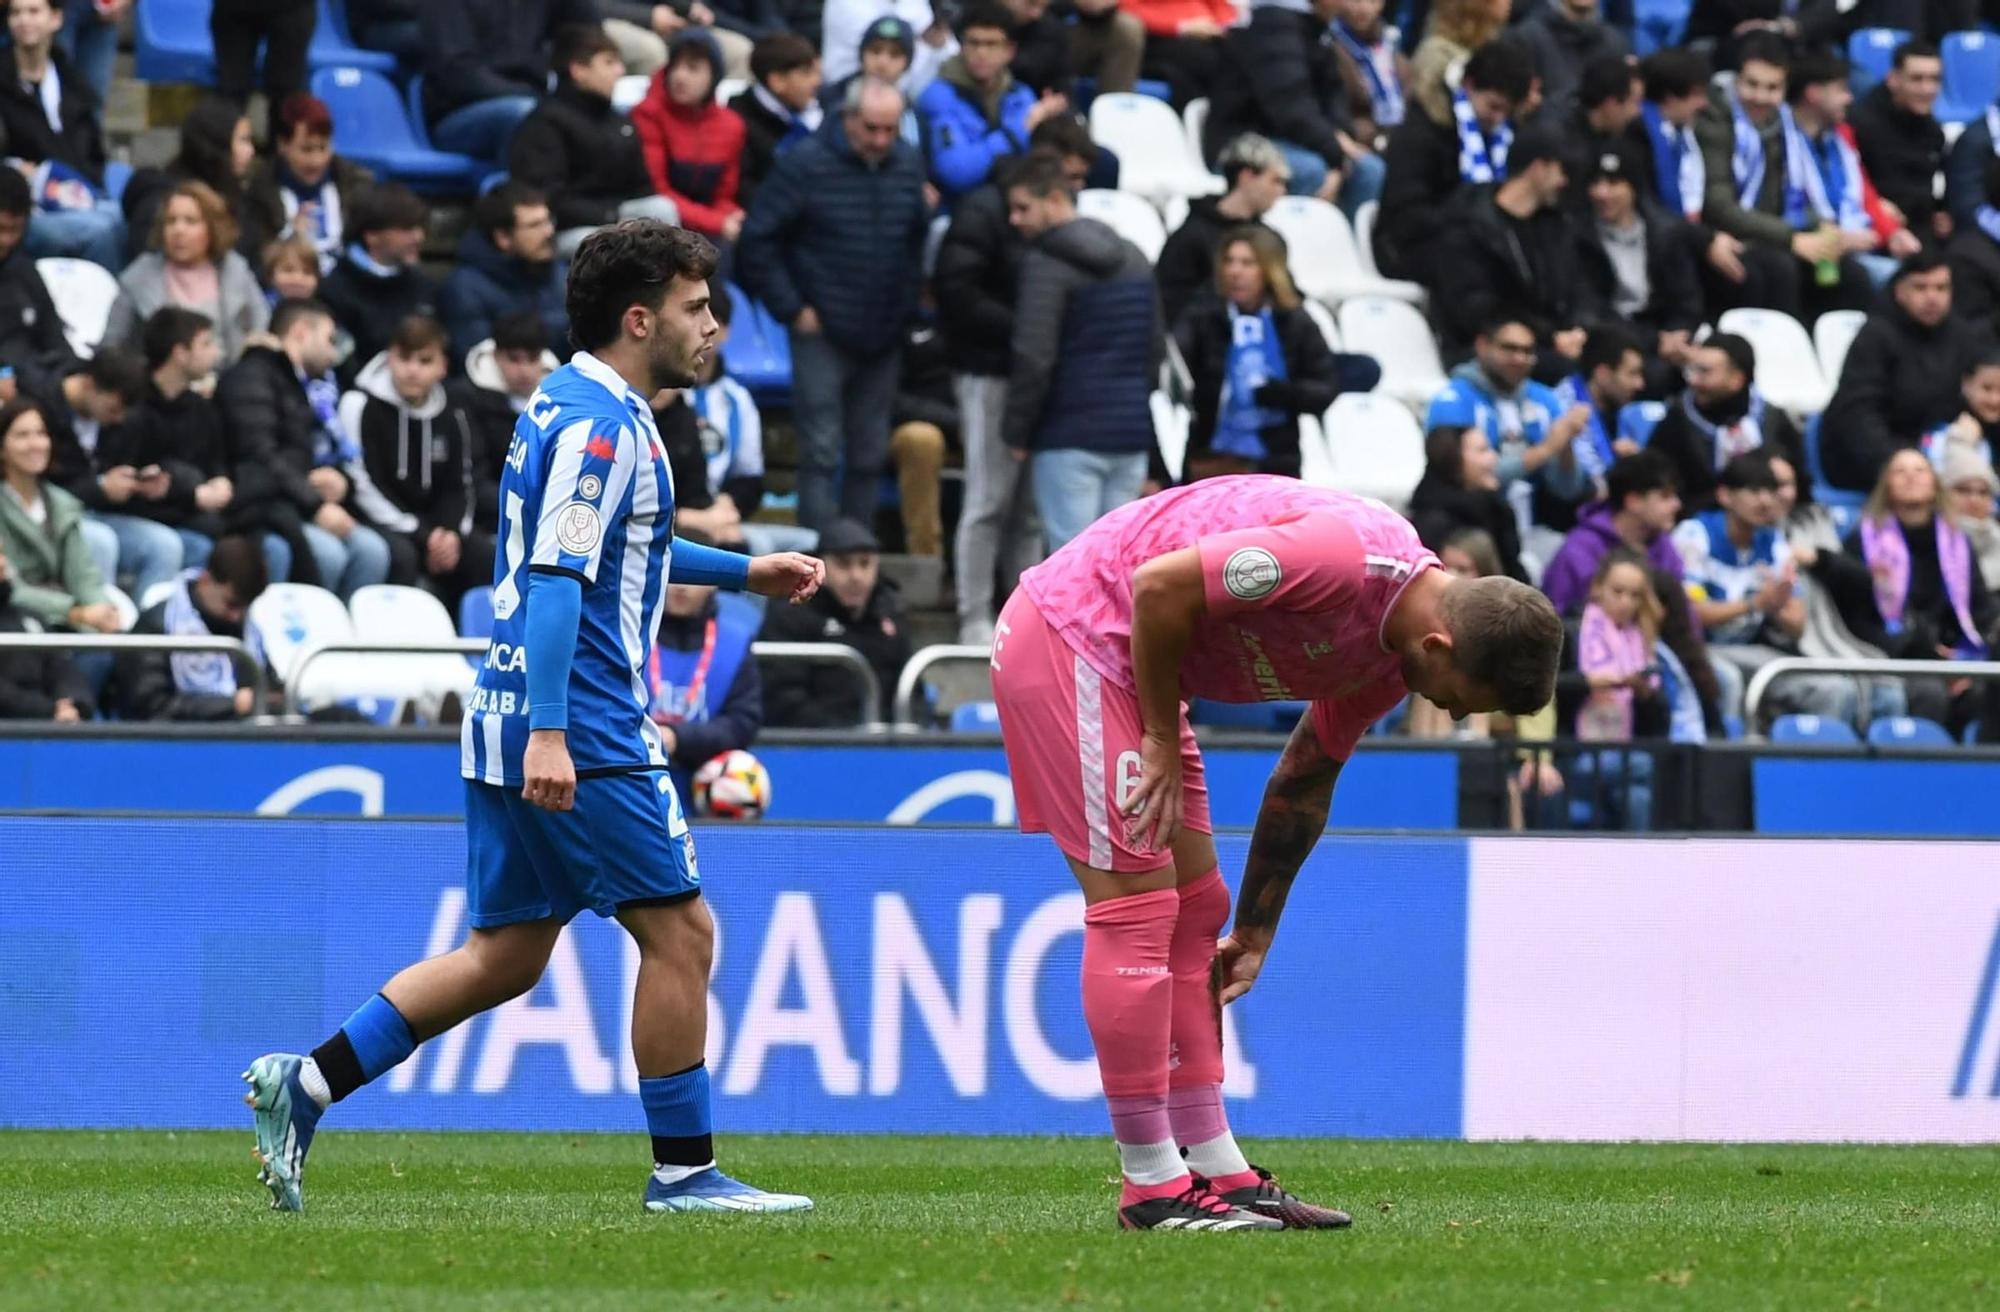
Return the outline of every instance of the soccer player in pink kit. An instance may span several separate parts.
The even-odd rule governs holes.
[[[1242,1156],[1224,1117],[1219,1007],[1249,991],[1269,949],[1290,885],[1326,824],[1338,770],[1368,726],[1414,690],[1459,717],[1482,710],[1529,714],[1551,700],[1563,629],[1544,596],[1508,578],[1458,580],[1444,572],[1405,519],[1381,503],[1276,476],[1212,478],[1116,509],[1024,576],[998,621],[992,659],[994,689],[1022,830],[1052,834],[1086,896],[1082,996],[1124,1172],[1119,1221],[1130,1229],[1341,1228],[1347,1215],[1297,1199]],[[1217,944],[1230,907],[1215,851],[1202,762],[1184,711],[1189,696],[1232,702],[1309,699],[1268,784],[1247,857],[1235,928]]]

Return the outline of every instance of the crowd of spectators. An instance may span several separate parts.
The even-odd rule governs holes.
[[[1367,340],[1330,345],[1270,214],[1278,203],[1335,205],[1367,238],[1380,275],[1416,284],[1448,378],[1422,409],[1426,462],[1407,509],[1451,567],[1537,581],[1576,626],[1553,733],[1698,738],[1734,730],[1751,673],[1782,654],[1977,657],[2000,635],[1992,441],[2000,425],[2000,111],[1941,123],[1942,41],[1978,20],[1954,4],[1694,1],[1674,42],[1591,0],[1065,0],[425,0],[346,0],[353,38],[399,57],[432,144],[491,165],[450,258],[425,263],[437,203],[337,152],[335,112],[306,89],[314,0],[215,4],[216,87],[185,119],[172,160],[115,185],[103,114],[122,3],[7,0],[13,78],[0,78],[0,399],[0,624],[115,631],[122,588],[149,631],[231,633],[269,582],[418,585],[450,605],[491,578],[500,467],[516,415],[567,350],[565,263],[590,230],[635,215],[679,221],[723,249],[714,304],[726,331],[784,335],[790,377],[759,392],[722,372],[654,400],[686,532],[747,551],[818,544],[831,582],[814,606],[772,615],[763,635],[853,644],[891,687],[911,639],[881,542],[948,561],[960,640],[982,644],[1017,573],[1108,510],[1169,482],[1237,472],[1302,477],[1308,424],[1384,376]],[[834,670],[759,677],[742,655],[758,621],[698,590],[674,590],[653,685],[686,767],[774,725],[857,719]],[[1154,258],[1080,193],[1116,186],[1124,162],[1090,136],[1088,99],[1153,83],[1175,110],[1206,109],[1194,138],[1217,192],[1184,200]],[[212,661],[123,661],[89,679],[41,658],[0,667],[0,704],[40,717],[238,715],[243,697]],[[1961,680],[1786,680],[1768,704],[1849,722],[1909,710],[1959,729],[2000,720],[2000,700]],[[1768,399],[1758,376],[1787,367],[1720,322],[1736,308],[1786,314],[1808,332],[1829,312],[1865,313],[1819,414]],[[117,276],[103,343],[80,359],[34,262],[52,254],[98,261]],[[1871,25],[1903,31],[1879,84],[1847,65],[1847,37]],[[1171,466],[1158,449],[1162,362],[1172,358],[1189,434]],[[779,497],[765,458],[780,431],[793,438],[796,501]],[[945,467],[962,470],[962,496],[939,495]]]

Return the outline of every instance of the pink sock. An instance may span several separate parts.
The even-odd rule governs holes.
[[[1113,899],[1087,908],[1081,984],[1084,1015],[1092,1037],[1127,1183],[1126,1200],[1180,1191],[1186,1180],[1167,1111],[1168,1047],[1171,1033],[1173,978],[1168,956],[1180,900],[1172,889]]]
[[[1227,920],[1231,898],[1217,870],[1179,888],[1180,906],[1170,947],[1170,964],[1173,972],[1172,1053],[1168,1112],[1176,1144],[1188,1149],[1187,1160],[1192,1170],[1209,1178],[1219,1193],[1257,1182],[1230,1133],[1220,1093],[1224,1070],[1218,1002],[1210,986],[1216,942]]]

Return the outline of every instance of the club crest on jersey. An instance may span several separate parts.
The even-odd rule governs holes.
[[[1235,599],[1253,601],[1267,596],[1277,588],[1282,578],[1281,566],[1275,556],[1268,550],[1256,547],[1243,547],[1230,554],[1223,564],[1222,579],[1225,588]]]
[[[615,458],[616,447],[615,436],[599,434],[590,438],[585,447],[585,455],[607,461]]]
[[[602,490],[602,481],[597,475],[585,475],[579,480],[578,489],[578,495],[584,499],[596,499]]]
[[[557,541],[564,550],[575,555],[588,555],[596,549],[602,534],[602,523],[596,508],[577,500],[567,505],[558,513],[555,526]]]

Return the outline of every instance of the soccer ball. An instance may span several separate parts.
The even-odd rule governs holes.
[[[773,794],[769,775],[762,763],[748,751],[733,750],[718,755],[704,764],[693,777],[694,803],[697,813],[722,819],[757,819],[768,809]]]

